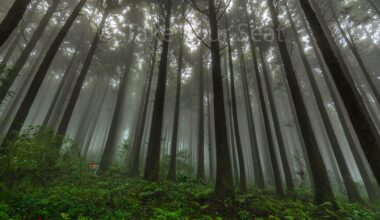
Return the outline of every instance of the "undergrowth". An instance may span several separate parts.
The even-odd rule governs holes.
[[[238,219],[245,220],[252,219],[289,220],[328,219],[369,220],[380,219],[379,206],[367,204],[363,205],[340,202],[340,209],[334,212],[330,204],[314,205],[311,199],[312,195],[305,191],[298,192],[294,195],[283,198],[276,197],[272,192],[262,191],[250,191],[252,193],[236,194],[235,198],[218,199],[213,194],[212,185],[183,176],[179,177],[177,182],[149,182],[139,179],[128,177],[117,168],[113,169],[101,176],[91,175],[86,165],[78,155],[74,145],[68,144],[63,152],[54,145],[61,140],[52,137],[51,132],[33,129],[26,135],[20,135],[15,143],[11,145],[7,156],[0,156],[0,219],[61,219],[65,220],[72,219],[86,220],[93,219],[157,219],[161,220],[190,219]]]

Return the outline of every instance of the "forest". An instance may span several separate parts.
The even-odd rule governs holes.
[[[0,0],[0,219],[27,220],[153,219],[166,220],[186,219],[245,220],[317,220],[321,219],[380,220],[380,0]]]

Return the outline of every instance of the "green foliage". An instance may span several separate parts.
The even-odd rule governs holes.
[[[222,201],[215,200],[210,193],[210,186],[191,182],[165,183],[153,183],[124,177],[113,178],[89,177],[80,179],[61,179],[44,187],[19,186],[15,189],[7,188],[8,196],[0,199],[0,219],[7,219],[11,217],[18,219],[36,219],[40,217],[44,219],[243,219],[285,219],[289,220],[298,219],[360,219],[367,220],[378,219],[380,215],[371,209],[356,205],[342,203],[339,211],[331,211],[329,203],[317,207],[310,202],[304,202],[294,199],[277,199],[273,196],[260,194],[256,195],[247,194],[237,196],[236,200]]]
[[[130,140],[123,140],[123,141],[120,145],[119,147],[120,151],[120,161],[122,162],[124,159],[126,155],[130,148]]]
[[[176,169],[178,178],[186,178],[187,175],[190,175],[194,173],[193,166],[187,161],[188,155],[187,151],[182,150],[184,151],[178,151],[176,157]],[[160,169],[160,175],[162,178],[166,178],[169,168],[170,159],[170,155],[168,154],[164,154],[161,160]]]
[[[81,220],[104,219],[160,219],[164,220],[187,219],[202,219],[206,220],[217,219],[238,219],[245,220],[249,219],[294,220],[303,219],[308,220],[329,219],[366,220],[380,219],[380,214],[376,207],[368,207],[356,204],[340,203],[341,210],[332,211],[331,204],[314,205],[311,200],[311,193],[306,191],[296,192],[293,197],[279,199],[270,192],[259,192],[238,195],[233,199],[221,199],[213,195],[213,187],[205,183],[201,183],[187,177],[179,177],[177,182],[150,182],[126,177],[120,167],[113,167],[108,175],[102,176],[85,175],[84,163],[74,145],[69,142],[65,143],[64,151],[57,147],[61,140],[49,131],[41,128],[32,128],[20,135],[11,147],[9,155],[1,158],[1,163],[9,165],[1,167],[0,192],[0,219],[77,219]]]
[[[9,184],[22,181],[28,180],[42,184],[61,176],[77,176],[83,169],[82,165],[84,164],[79,155],[77,148],[71,143],[67,141],[63,142],[61,137],[56,137],[51,130],[38,127],[30,127],[30,128],[20,133],[15,141],[10,144],[6,154],[0,157],[0,163],[5,165],[0,167],[0,178]],[[65,146],[64,149],[59,148],[62,142]]]

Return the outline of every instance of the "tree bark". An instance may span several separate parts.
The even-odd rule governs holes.
[[[235,90],[234,68],[233,63],[231,40],[229,27],[228,18],[226,14],[225,16],[225,25],[227,37],[228,57],[229,63],[231,90],[232,107],[233,127],[235,136],[236,144],[236,148],[238,156],[239,169],[240,185],[240,191],[242,192],[246,192],[247,190],[246,179],[246,175],[244,159],[242,147],[240,135],[238,116],[237,105]],[[233,151],[236,149],[232,149]]]
[[[78,128],[73,139],[78,144],[83,145],[83,136],[85,135],[92,117],[92,113],[91,115],[92,110],[96,105],[96,101],[98,98],[98,92],[102,82],[101,76],[96,76],[95,82],[94,83],[93,88],[90,89],[90,96],[88,101],[84,108],[81,119],[80,119]]]
[[[280,53],[291,94],[296,110],[298,121],[300,125],[303,138],[305,142],[308,155],[313,177],[315,193],[315,201],[318,205],[327,202],[332,203],[334,208],[337,208],[337,204],[333,193],[330,181],[328,177],[327,170],[320,151],[319,150],[316,138],[312,126],[310,118],[308,115],[306,105],[303,99],[302,94],[294,68],[291,61],[291,58],[286,45],[284,34],[280,29],[278,17],[273,1],[267,0],[274,28],[274,33],[277,40]]]
[[[130,44],[130,46],[126,60],[125,68],[124,72],[120,78],[120,84],[118,90],[117,98],[116,103],[112,117],[111,123],[105,147],[104,148],[99,168],[102,173],[108,170],[112,162],[117,143],[118,129],[121,123],[122,109],[124,105],[125,99],[124,95],[127,87],[127,84],[130,72],[132,68],[133,62],[135,58],[135,53],[136,46],[135,42],[137,37],[137,32],[133,33],[133,38]]]
[[[140,161],[141,147],[144,134],[145,127],[149,103],[149,99],[151,91],[152,85],[153,75],[155,67],[158,42],[157,38],[155,36],[153,52],[150,70],[148,74],[145,91],[144,102],[140,123],[133,142],[131,158],[131,176],[138,176],[139,174],[139,167]]]
[[[4,80],[8,83],[1,85],[0,91],[0,103],[3,102],[5,97],[13,83],[16,79],[20,72],[30,55],[37,43],[42,36],[45,29],[48,25],[48,24],[60,1],[58,0],[54,0],[43,17],[41,21],[35,31],[32,37],[16,61],[13,67],[9,73],[7,75]]]
[[[203,80],[204,76],[204,60],[203,62],[204,54],[204,49],[202,44],[200,44],[199,65],[199,79],[198,96],[199,94],[198,103],[198,108],[199,106],[198,113],[198,146],[197,169],[197,173],[196,175],[198,180],[205,180],[204,153],[204,84]],[[203,37],[203,33],[202,31],[201,37]]]
[[[0,125],[0,134],[5,134],[8,130],[8,124],[7,122],[13,119],[14,114],[12,113],[17,112],[17,108],[19,107],[21,97],[24,95],[27,89],[30,84],[30,82],[33,78],[38,67],[44,57],[45,54],[49,47],[49,43],[46,43],[43,47],[39,53],[39,54],[34,63],[23,77],[22,81],[20,85],[17,89],[18,92],[16,93],[15,97],[12,98],[11,103],[9,108],[2,113],[0,121],[3,121]]]
[[[175,181],[176,179],[176,172],[177,150],[178,140],[179,118],[180,106],[181,94],[182,74],[183,64],[184,42],[184,24],[182,24],[182,26],[180,36],[179,46],[180,46],[178,58],[177,82],[176,89],[176,97],[175,102],[173,130],[171,142],[171,149],[169,167],[168,175],[168,179]]]
[[[27,8],[31,1],[32,0],[16,0],[1,23],[0,24],[0,47],[2,46],[12,33],[15,30],[22,19]]]
[[[20,40],[23,35],[22,31],[20,29],[17,34],[12,40],[12,41],[7,49],[7,51],[4,56],[0,64],[0,76],[2,76],[4,72],[2,71],[7,68],[7,64],[13,53],[18,45]]]
[[[21,104],[11,125],[9,130],[6,135],[3,142],[2,147],[1,145],[2,150],[7,150],[7,145],[12,142],[15,136],[22,128],[24,122],[36,97],[42,83],[53,60],[58,51],[60,46],[64,39],[80,12],[87,0],[81,0],[77,5],[58,34],[54,40],[45,56],[43,61],[40,66],[34,78],[28,91]]]
[[[84,82],[96,51],[99,43],[100,42],[100,38],[104,28],[106,20],[108,16],[109,11],[106,9],[93,40],[90,48],[78,78],[76,81],[73,91],[71,95],[68,103],[64,112],[57,131],[57,134],[60,135],[64,136],[66,133],[74,110],[82,88]]]
[[[302,15],[301,21],[309,36],[311,41],[313,51],[317,58],[320,67],[325,79],[326,84],[328,88],[338,116],[340,120],[344,133],[349,145],[363,181],[370,201],[374,201],[378,199],[377,197],[378,193],[375,185],[372,181],[370,175],[362,158],[357,145],[354,139],[355,134],[353,134],[350,128],[350,120],[346,117],[345,117],[347,113],[341,103],[339,95],[337,93],[335,86],[331,77],[324,65],[324,62],[319,51],[318,52],[318,47],[316,43],[304,17]]]
[[[348,68],[344,62],[337,46],[332,37],[331,33],[325,25],[322,25],[323,19],[315,13],[319,10],[314,1],[310,1],[313,3],[313,8],[309,1],[300,1],[300,3],[316,39],[317,44],[322,54],[326,64],[330,71],[347,110],[364,152],[373,171],[378,183],[380,182],[380,160],[377,159],[380,158],[380,136],[375,123],[372,119],[368,109],[367,109],[363,99],[359,93],[352,76],[350,76]]]
[[[301,56],[301,59],[305,68],[307,77],[310,82],[312,90],[316,100],[319,112],[320,112],[324,126],[334,154],[338,164],[348,196],[350,202],[361,202],[362,200],[359,193],[344,157],[344,154],[340,146],[339,141],[334,129],[333,125],[331,121],[322,96],[321,92],[319,91],[317,82],[313,73],[313,71],[309,61],[308,62],[307,56],[302,43],[288,6],[286,4],[285,6],[288,18],[290,22],[291,26],[297,46],[299,52]]]
[[[364,74],[366,80],[367,80],[369,87],[373,94],[375,99],[379,104],[380,102],[380,93],[375,84],[375,79],[373,79],[366,66],[364,62],[364,61],[360,55],[359,51],[353,38],[351,32],[347,28],[347,34],[344,30],[334,9],[333,11],[332,9],[333,13],[332,11],[333,18],[337,24],[338,28],[342,35],[344,39],[347,43],[358,63],[361,70]]]
[[[214,0],[208,0],[208,14],[211,36],[211,46],[212,68],[214,98],[215,135],[216,137],[216,159],[217,169],[215,189],[215,194],[219,196],[228,196],[233,195],[233,183],[231,161],[228,144],[227,134],[226,119],[224,101],[223,86],[222,79],[220,54],[220,50],[218,28],[218,22],[217,13]]]
[[[7,51],[4,56],[0,64],[0,71],[7,67],[7,64],[9,60],[14,52],[16,48],[19,44],[20,39],[24,36],[22,24],[22,21],[21,22],[21,26],[20,24],[18,29],[19,29],[16,34],[10,35],[13,36],[9,46],[8,45]],[[37,8],[40,2],[36,2],[34,3],[33,3],[28,14],[27,12],[25,18],[29,20],[32,19],[35,14],[37,10]],[[30,23],[28,22],[26,22],[25,27]],[[0,72],[0,77],[2,73]],[[23,19],[22,20],[26,20],[24,19]]]
[[[265,129],[266,137],[271,158],[272,165],[275,181],[277,193],[278,195],[283,196],[284,192],[282,185],[281,177],[280,170],[279,172],[280,167],[277,162],[276,152],[271,129],[269,117],[269,112],[267,108],[264,96],[264,90],[262,85],[262,81],[258,65],[258,61],[256,51],[256,44],[253,38],[252,33],[252,29],[249,20],[248,12],[247,7],[244,12],[247,25],[248,29],[249,42],[253,64],[254,64],[255,75],[258,91],[258,95],[260,100],[260,104],[262,109],[264,125]],[[273,112],[272,115],[275,129],[274,133],[277,139],[279,149],[282,160],[283,167],[285,175],[285,180],[287,188],[290,192],[294,190],[294,183],[292,177],[283,139],[279,125],[279,121],[276,112],[276,110],[271,107]],[[272,101],[274,105],[274,100],[272,100]]]
[[[235,135],[233,117],[232,107],[231,100],[232,100],[231,95],[231,91],[228,80],[228,53],[225,53],[225,56],[223,60],[224,68],[225,72],[224,81],[225,90],[226,98],[225,97],[227,116],[228,120],[227,125],[227,132],[229,136],[229,147],[231,152],[233,177],[234,177],[234,184],[236,180],[236,182],[239,183],[239,171],[237,159],[236,154],[236,145],[237,141],[235,139]]]
[[[74,71],[72,71],[75,61],[76,58],[79,52],[79,48],[78,46],[66,69],[65,73],[64,73],[58,88],[54,95],[52,103],[49,106],[49,108],[46,114],[42,124],[43,126],[47,127],[52,116],[54,110],[57,104],[67,82],[70,75],[74,73]]]
[[[213,180],[214,178],[214,157],[213,144],[212,125],[211,105],[210,99],[211,99],[210,89],[211,85],[209,82],[208,77],[206,77],[206,81],[207,89],[206,94],[207,92],[207,105],[208,123],[208,139],[209,161],[210,179]]]
[[[169,45],[170,34],[171,20],[172,4],[172,0],[167,0],[166,5],[165,31],[162,46],[161,58],[159,67],[157,85],[153,110],[152,123],[150,131],[150,135],[148,145],[148,149],[147,153],[145,170],[144,175],[144,179],[149,180],[155,181],[159,180],[160,153],[161,145],[162,128],[163,120],[163,114],[165,101],[166,87],[166,81],[167,77]]]
[[[100,114],[104,105],[105,105],[104,101],[106,100],[107,95],[111,89],[109,88],[111,87],[109,82],[107,80],[107,84],[103,91],[100,99],[99,104],[94,115],[95,115],[95,118],[92,120],[90,121],[92,122],[86,129],[85,133],[83,133],[87,136],[83,139],[85,139],[82,145],[81,151],[81,155],[85,157],[87,156],[89,148],[90,148],[91,141],[95,131],[97,123],[98,122],[101,115]],[[104,140],[107,138],[102,139]],[[105,129],[106,131],[108,130],[106,129]],[[107,133],[108,132],[103,132],[106,133]],[[106,134],[104,136],[106,137]]]

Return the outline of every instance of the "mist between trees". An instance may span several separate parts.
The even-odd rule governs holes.
[[[300,189],[307,189],[313,191],[316,204],[329,202],[337,209],[336,197],[343,197],[351,202],[374,201],[379,198],[380,164],[379,100],[380,48],[380,4],[371,0],[293,0],[289,1],[225,0],[183,0],[134,1],[114,0],[2,0],[0,4],[0,102],[0,132],[2,139],[0,154],[6,157],[20,136],[28,134],[30,126],[49,131],[63,139],[57,144],[64,151],[68,144],[74,142],[83,158],[98,165],[100,175],[118,165],[126,175],[153,181],[168,179],[174,181],[180,176],[187,176],[214,184],[215,195],[222,197],[233,197],[236,191],[246,192],[253,189],[272,190],[282,198]]]

